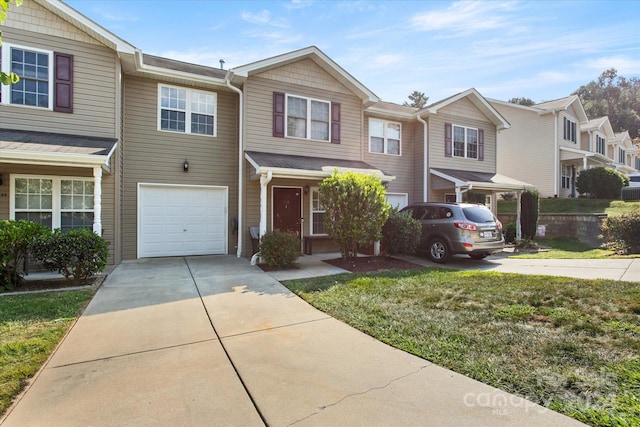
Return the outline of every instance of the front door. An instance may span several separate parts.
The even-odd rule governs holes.
[[[294,233],[299,237],[301,232],[301,188],[295,188],[273,187],[273,230]]]

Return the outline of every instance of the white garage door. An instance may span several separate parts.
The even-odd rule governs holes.
[[[227,254],[227,204],[228,196],[226,187],[192,186],[179,186],[140,184],[138,191],[138,257],[182,256],[186,255]]]

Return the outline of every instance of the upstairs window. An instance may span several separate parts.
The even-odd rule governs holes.
[[[369,151],[372,153],[377,153],[393,155],[401,155],[401,124],[377,119],[369,119]]]
[[[570,120],[565,117],[564,120],[564,139],[571,142],[575,143],[577,142],[576,129],[576,123]]]
[[[618,152],[619,162],[621,164],[625,164],[626,160],[626,152],[623,148],[619,148]]]
[[[463,158],[476,159],[480,161],[484,161],[484,130],[480,129],[445,123],[445,136],[444,140],[445,150],[445,157],[458,157]]]
[[[44,50],[13,45],[5,43],[0,52],[0,69],[7,74],[14,73],[21,78],[17,83],[10,85],[3,85],[0,89],[0,103],[48,109],[60,112],[71,113],[73,104],[73,56]]]
[[[330,135],[330,102],[287,95],[287,101],[286,105],[287,111],[287,132],[286,136],[291,137],[325,141],[329,141]]]
[[[605,155],[606,145],[605,139],[602,137],[598,135],[596,135],[596,152]]]
[[[164,85],[159,85],[159,91],[158,96],[159,100],[158,125],[158,129],[162,131],[178,132],[183,133],[216,136],[216,119],[217,97],[215,93]]]

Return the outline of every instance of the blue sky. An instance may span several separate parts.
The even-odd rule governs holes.
[[[146,53],[216,67],[223,58],[227,69],[312,45],[319,48],[357,79],[385,101],[403,103],[414,89],[423,92],[434,102],[472,87],[478,89],[485,97],[505,100],[523,96],[538,102],[561,98],[598,77],[605,69],[614,68],[624,77],[640,77],[640,0],[604,1],[545,0],[541,1],[352,1],[312,0],[276,1],[64,0],[69,5]]]

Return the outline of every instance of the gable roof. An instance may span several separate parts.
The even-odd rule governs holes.
[[[588,118],[581,102],[577,95],[571,95],[566,97],[555,100],[545,102],[534,105],[533,107],[538,108],[545,111],[543,113],[550,113],[567,110],[572,104],[578,115],[578,118],[581,124],[587,122]]]
[[[379,97],[361,83],[314,45],[305,48],[237,67],[231,69],[231,71],[238,80],[245,79],[251,75],[299,61],[306,58],[310,59],[341,83],[360,97],[365,105],[370,105],[376,102],[380,101]]]
[[[457,187],[465,187],[469,189],[482,190],[504,191],[517,190],[525,190],[534,186],[533,185],[502,175],[494,173],[480,172],[441,168],[430,168],[430,173],[451,182]]]
[[[498,130],[507,129],[511,127],[509,123],[475,88],[471,88],[465,91],[436,102],[418,111],[417,115],[421,116],[425,114],[437,114],[438,110],[456,102],[461,99],[466,98],[476,106],[490,121],[496,125]]]
[[[580,130],[584,132],[591,131],[599,131],[605,134],[608,138],[612,138],[614,135],[614,133],[610,122],[608,116],[605,116],[594,119],[588,121],[588,122],[580,125]]]

